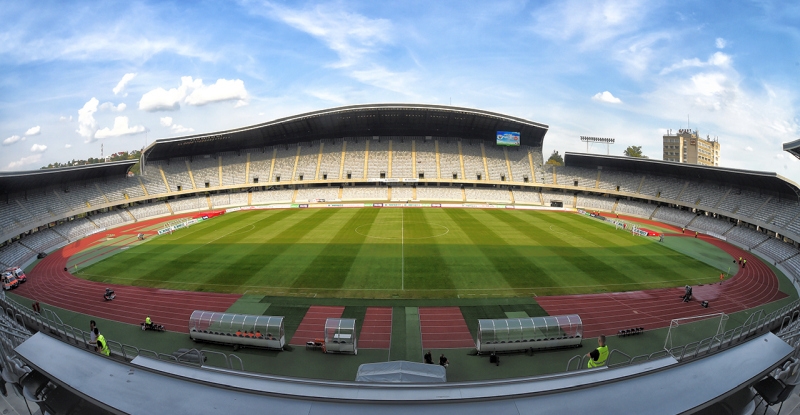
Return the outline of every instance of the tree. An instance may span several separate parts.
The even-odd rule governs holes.
[[[545,164],[560,166],[564,165],[564,161],[562,157],[555,149]]]
[[[642,153],[641,146],[629,146],[624,152],[623,154],[628,157],[645,158],[645,159],[649,158]]]

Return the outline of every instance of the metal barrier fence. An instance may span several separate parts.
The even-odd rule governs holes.
[[[90,349],[94,347],[90,342],[91,335],[87,332],[64,323],[54,311],[43,307],[40,313],[34,312],[13,299],[6,296],[0,299],[0,306],[9,317],[20,322],[23,326],[48,333],[54,337],[58,338],[66,343],[79,347]],[[219,351],[191,349],[177,356],[140,348],[112,340],[106,339],[112,356],[117,356],[129,361],[140,355],[152,357],[156,359],[197,366],[204,366],[205,355],[220,355],[225,364],[224,368],[234,370],[233,362],[238,361],[239,371],[245,371],[242,360],[234,354],[227,355]],[[195,353],[200,357],[195,361],[188,359],[180,359],[191,352]]]
[[[762,308],[751,314],[742,325],[723,333],[681,346],[631,357],[617,348],[611,351],[607,359],[607,366],[611,368],[643,363],[654,359],[671,356],[680,362],[690,361],[737,345],[748,338],[778,329],[780,337],[795,348],[795,358],[800,356],[800,315],[800,299],[766,315]],[[77,347],[92,348],[85,331],[66,324],[51,310],[42,308],[42,313],[37,313],[10,298],[0,298],[0,306],[9,317],[27,327],[32,327],[39,331],[45,331],[67,343]],[[202,367],[208,355],[220,356],[226,369],[245,371],[243,361],[234,354],[226,354],[216,351],[191,349],[176,355],[160,353],[111,340],[107,340],[111,354],[129,361],[138,356],[150,356],[157,359]],[[577,370],[587,367],[588,357],[584,355],[574,355],[567,363],[566,372]],[[233,361],[238,361],[238,369],[233,368]],[[195,355],[197,359],[189,359],[190,355]],[[23,333],[19,333],[12,337],[17,338]],[[7,330],[0,330],[5,335]]]
[[[795,301],[771,313],[765,315],[763,309],[759,309],[751,314],[742,325],[714,336],[669,349],[660,350],[650,354],[639,355],[631,357],[617,349],[611,351],[607,359],[607,366],[611,368],[643,363],[656,358],[671,356],[680,362],[690,361],[737,345],[749,338],[777,329],[779,337],[796,348],[795,355],[800,355],[800,323],[797,319],[800,315],[800,299]],[[587,367],[588,359],[587,355],[576,355],[569,360],[565,371],[579,370]],[[621,355],[621,360],[615,357]]]

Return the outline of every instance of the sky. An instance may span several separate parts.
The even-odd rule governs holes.
[[[720,141],[722,167],[774,172],[800,183],[800,161],[782,150],[782,143],[800,139],[800,3],[781,1],[497,1],[416,1],[394,2],[354,1],[298,2],[258,1],[158,2],[3,2],[0,19],[0,171],[34,170],[50,163],[92,157],[141,148],[154,140],[244,127],[295,114],[345,105],[375,103],[416,103],[449,105],[494,111],[543,123],[550,126],[544,142],[545,159],[553,151],[587,151],[579,136],[615,137],[609,153],[620,156],[628,145],[637,145],[651,158],[662,159],[661,138],[666,131],[689,127]],[[588,150],[605,155],[606,145],[596,144]]]

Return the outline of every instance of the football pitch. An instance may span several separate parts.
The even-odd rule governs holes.
[[[144,243],[130,247],[80,270],[76,275],[89,280],[168,289],[293,296],[368,298],[475,298],[553,295],[638,290],[714,282],[720,272],[707,264],[669,248],[649,238],[635,236],[600,221],[572,213],[494,209],[415,208],[411,209],[374,208],[265,210],[230,213],[163,236],[152,237]]]

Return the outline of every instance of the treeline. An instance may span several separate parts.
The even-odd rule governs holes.
[[[141,150],[134,150],[129,152],[125,151],[114,153],[104,159],[102,158],[89,158],[85,160],[72,160],[65,163],[54,162],[40,168],[43,169],[59,168],[77,166],[107,162],[119,161],[126,160],[139,159],[141,155]]]

